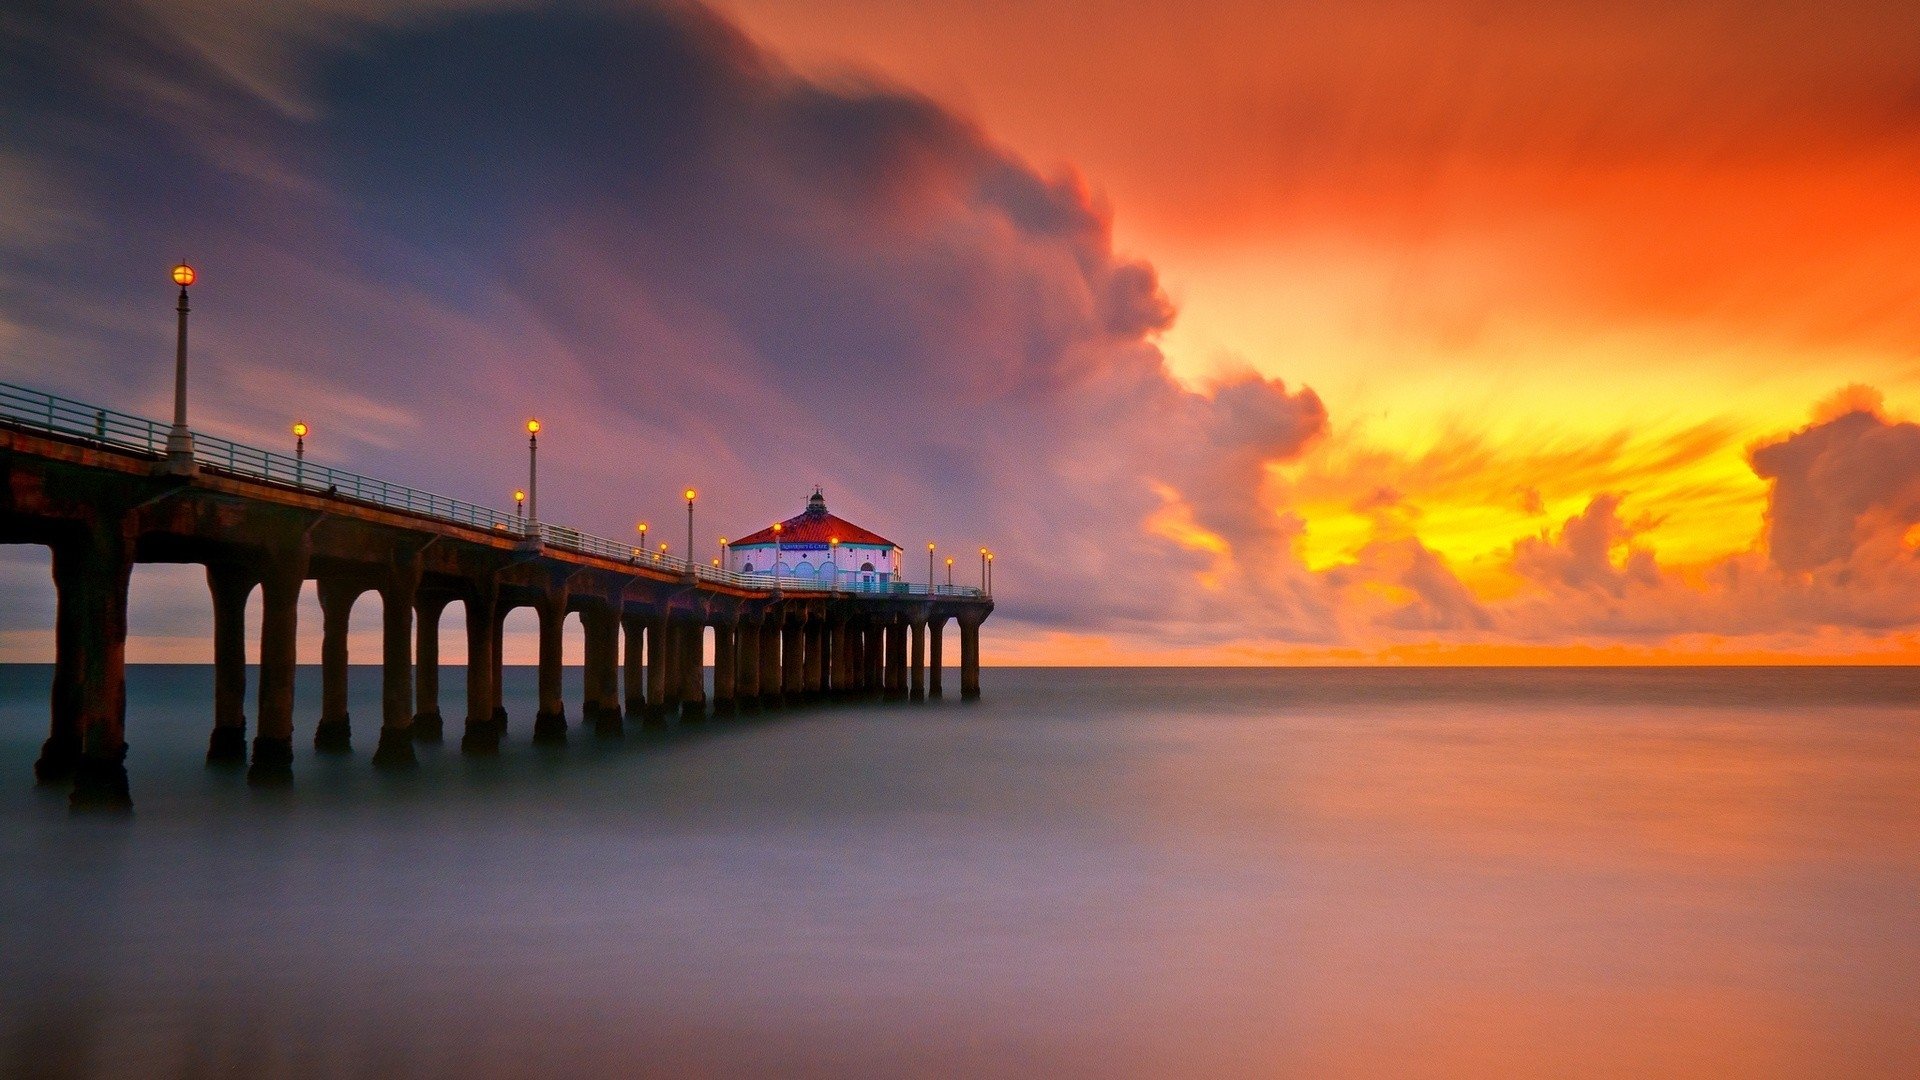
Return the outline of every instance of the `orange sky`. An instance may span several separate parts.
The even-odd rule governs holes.
[[[1920,238],[1915,14],[1903,5],[1798,6],[1733,4],[1287,5],[1210,0],[1180,5],[883,4],[858,0],[731,0],[725,8],[809,74],[876,70],[960,107],[1033,161],[1081,171],[1112,203],[1118,247],[1152,259],[1180,314],[1161,342],[1176,373],[1194,385],[1243,366],[1314,388],[1327,403],[1332,434],[1312,452],[1275,470],[1285,505],[1305,520],[1297,548],[1310,568],[1335,566],[1381,535],[1415,534],[1485,599],[1513,591],[1501,561],[1517,539],[1556,526],[1600,492],[1623,492],[1622,514],[1645,523],[1635,539],[1671,564],[1703,564],[1758,544],[1767,488],[1745,461],[1749,444],[1805,425],[1815,404],[1850,383],[1877,387],[1896,416],[1920,388],[1920,273],[1910,256]],[[1357,505],[1382,487],[1401,497],[1390,513]]]

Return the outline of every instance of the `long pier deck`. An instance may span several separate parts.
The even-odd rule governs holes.
[[[464,606],[467,652],[463,752],[497,754],[507,725],[500,689],[502,623],[514,608],[533,607],[539,619],[539,701],[532,732],[535,741],[564,742],[570,729],[561,692],[562,627],[568,612],[579,613],[586,640],[582,723],[601,736],[617,735],[627,722],[658,723],[810,701],[875,696],[914,701],[941,696],[942,644],[948,619],[960,626],[961,697],[979,695],[979,628],[994,608],[991,597],[974,588],[892,583],[879,587],[733,573],[359,475],[196,433],[191,463],[166,453],[166,424],[0,383],[0,542],[50,547],[57,604],[50,732],[35,768],[43,783],[71,783],[75,809],[129,808],[124,674],[128,585],[135,562],[204,564],[211,597],[215,682],[208,761],[246,765],[252,783],[281,784],[293,779],[297,600],[306,580],[316,580],[323,617],[322,710],[312,736],[317,751],[346,751],[354,739],[346,709],[347,615],[357,597],[375,591],[382,599],[382,716],[372,764],[387,770],[414,765],[414,742],[443,737],[437,641],[441,614],[456,600]],[[247,738],[245,609],[255,588],[263,593],[254,737]],[[710,629],[715,663],[711,700],[706,692],[703,656]]]

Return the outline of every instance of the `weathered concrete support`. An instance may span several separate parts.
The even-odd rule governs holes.
[[[824,620],[816,614],[810,614],[802,625],[802,638],[804,647],[803,693],[808,700],[818,700],[823,692],[825,628]]]
[[[886,642],[887,656],[885,696],[887,700],[904,700],[908,697],[907,678],[907,647],[908,627],[897,615],[886,629]]]
[[[735,714],[737,709],[736,696],[736,622],[732,617],[716,618],[714,625],[714,687],[712,710],[715,717]]]
[[[416,603],[417,621],[415,659],[416,668],[415,685],[416,705],[411,727],[414,738],[419,742],[440,743],[444,736],[444,722],[440,705],[439,623],[452,597],[438,594],[419,597]]]
[[[56,589],[56,672],[52,729],[34,769],[41,782],[73,781],[70,806],[73,811],[130,811],[131,803],[125,767],[125,648],[127,595],[132,563],[132,544],[117,522],[102,522],[80,535],[53,544],[53,576]]]
[[[697,616],[690,616],[678,622],[680,642],[678,672],[680,677],[679,714],[682,721],[700,721],[706,716],[706,699],[704,683],[704,622]]]
[[[830,691],[837,697],[846,697],[850,689],[850,658],[852,654],[848,621],[844,614],[833,616],[830,625],[828,661],[831,669]]]
[[[736,670],[735,696],[740,710],[756,711],[760,706],[760,645],[762,634],[762,616],[756,612],[743,615],[736,625],[736,646],[735,650]]]
[[[927,695],[931,699],[938,699],[942,697],[942,681],[944,624],[947,620],[946,615],[934,614],[928,622],[929,649]]]
[[[760,695],[763,708],[779,708],[784,704],[783,683],[784,666],[781,653],[783,635],[781,625],[784,615],[782,609],[776,606],[765,616],[760,629]]]
[[[961,638],[961,664],[962,698],[969,701],[980,697],[979,620],[963,617],[959,619]]]
[[[462,754],[489,757],[498,753],[503,727],[494,719],[495,704],[498,699],[496,636],[497,617],[494,590],[489,586],[464,597],[466,637],[468,647],[465,727],[461,743]]]
[[[849,676],[847,689],[850,696],[859,696],[865,693],[867,686],[867,652],[869,643],[868,626],[864,618],[851,621],[848,632]]]
[[[491,625],[489,629],[491,673],[490,680],[492,697],[491,706],[491,721],[499,737],[504,737],[508,726],[508,714],[504,707],[504,623],[512,608],[508,603],[500,599],[496,588],[492,605]]]
[[[565,715],[562,686],[563,640],[564,621],[567,611],[567,593],[562,587],[548,591],[535,605],[539,621],[538,675],[538,704],[533,735],[534,743],[562,745],[566,742],[567,721]]]
[[[298,602],[307,571],[308,552],[304,542],[291,549],[272,553],[262,569],[261,589],[263,599],[256,731],[247,781],[259,787],[291,783],[293,715],[295,681]]]
[[[833,694],[837,683],[836,674],[838,627],[833,619],[823,614],[821,618],[820,629],[821,664],[819,684],[819,693],[824,698],[830,698]]]
[[[886,628],[883,624],[870,623],[867,629],[867,693],[872,696],[878,696],[884,693],[884,683],[886,636]]]
[[[590,724],[597,736],[618,738],[624,733],[618,681],[619,622],[612,608],[596,604],[581,611],[581,617],[586,639],[584,681],[583,720]]]
[[[781,680],[783,701],[788,704],[797,704],[805,698],[804,674],[805,654],[804,627],[798,614],[790,613],[782,620],[781,635],[782,663]]]
[[[392,568],[380,589],[382,605],[382,724],[373,761],[374,768],[390,771],[410,769],[417,765],[412,727],[415,701],[413,674],[414,614],[420,576],[418,565],[409,559],[406,564]]]
[[[206,571],[213,604],[214,694],[214,723],[206,758],[207,764],[246,764],[247,757],[245,701],[246,675],[245,607],[258,578],[256,571],[239,561],[225,560],[208,564]]]
[[[619,623],[624,644],[624,697],[626,717],[636,723],[644,722],[647,698],[645,663],[645,640],[646,619],[638,613],[625,612],[620,615]]]
[[[674,649],[672,641],[672,624],[665,614],[656,614],[649,619],[647,629],[648,677],[648,699],[646,719],[649,724],[657,725],[665,722],[678,704],[678,684],[671,679]]]
[[[909,701],[923,701],[926,696],[925,688],[926,680],[926,619],[915,616],[909,623],[910,638],[909,647],[910,676],[909,683]]]
[[[314,739],[315,748],[321,752],[346,753],[351,751],[351,729],[348,711],[348,622],[351,609],[364,587],[360,582],[324,577],[316,583],[323,619],[322,655],[322,708]]]

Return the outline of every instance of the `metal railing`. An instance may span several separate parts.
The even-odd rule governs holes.
[[[195,463],[205,469],[519,537],[537,536],[542,545],[685,576],[690,568],[686,558],[642,549],[566,527],[536,523],[486,507],[335,468],[307,463],[305,459],[195,432]],[[47,432],[163,458],[171,425],[0,382],[0,423]],[[696,579],[749,590],[874,595],[980,597],[981,589],[963,586],[930,586],[898,582],[863,582],[855,575],[825,578],[747,574],[698,563],[690,567]]]

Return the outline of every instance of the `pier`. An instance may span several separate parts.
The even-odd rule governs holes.
[[[615,738],[630,724],[658,724],[808,703],[873,698],[918,701],[941,697],[942,645],[949,620],[959,627],[961,698],[979,696],[979,629],[994,607],[986,589],[932,584],[780,577],[709,566],[543,522],[193,432],[184,439],[184,404],[172,425],[0,383],[0,542],[48,546],[57,598],[50,730],[34,770],[41,783],[71,784],[74,809],[129,809],[125,680],[128,586],[135,563],[192,563],[207,569],[215,672],[207,762],[246,767],[250,783],[274,786],[292,781],[295,743],[294,688],[298,599],[308,579],[316,582],[323,618],[322,707],[310,734],[315,751],[345,751],[372,740],[372,766],[395,771],[416,765],[414,743],[446,737],[438,658],[440,615],[456,600],[464,607],[467,657],[460,745],[464,754],[498,754],[509,721],[500,693],[504,617],[525,606],[539,615],[538,706],[530,727],[534,742],[563,744],[577,729]],[[347,715],[347,614],[370,591],[383,605],[379,727]],[[577,613],[586,636],[584,694],[571,720],[561,692],[562,629],[568,613]],[[248,740],[245,610],[256,588],[262,595],[257,696]],[[712,693],[707,692],[703,660],[710,637],[714,662]]]

